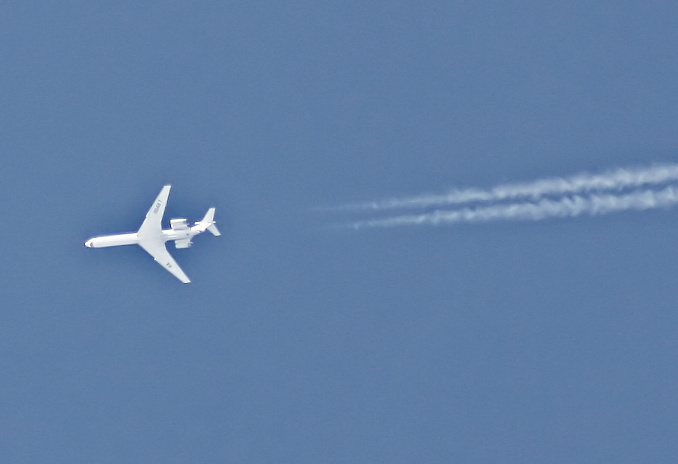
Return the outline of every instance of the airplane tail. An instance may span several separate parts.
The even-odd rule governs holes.
[[[215,236],[220,236],[221,234],[217,228],[215,224],[214,216],[216,208],[212,207],[207,212],[202,220],[197,223],[197,225],[201,226],[202,231],[207,230]]]

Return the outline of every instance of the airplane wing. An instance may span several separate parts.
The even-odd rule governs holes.
[[[169,253],[166,248],[163,240],[147,239],[145,240],[141,239],[138,244],[146,251],[162,266],[176,277],[183,283],[190,283],[191,281],[178,265]]]
[[[140,239],[147,238],[158,238],[162,237],[162,230],[161,223],[164,213],[170,192],[171,185],[165,185],[149,210],[140,228],[137,233]]]
[[[146,217],[137,233],[139,241],[139,245],[146,251],[162,266],[176,277],[183,283],[190,283],[190,280],[174,260],[165,247],[165,240],[163,236],[161,223],[169,196],[171,185],[165,185],[149,210]]]

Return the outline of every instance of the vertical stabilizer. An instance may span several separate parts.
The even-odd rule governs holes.
[[[215,210],[216,208],[214,207],[210,207],[204,217],[200,222],[205,223],[213,223],[214,221]]]
[[[215,224],[214,217],[216,208],[212,207],[207,212],[202,220],[197,223],[200,227],[201,226],[203,231],[207,230],[215,236],[220,236],[221,234],[217,228]]]

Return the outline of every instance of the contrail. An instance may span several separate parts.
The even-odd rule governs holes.
[[[498,220],[529,220],[536,221],[552,217],[576,217],[582,215],[594,216],[629,210],[645,210],[670,207],[678,203],[678,187],[669,186],[661,190],[641,190],[623,194],[593,194],[585,196],[577,195],[556,199],[542,199],[536,202],[513,203],[445,211],[438,211],[417,215],[406,215],[355,222],[346,226],[353,229],[415,225],[431,225],[435,226],[446,224],[484,222]]]
[[[648,168],[621,168],[597,174],[584,173],[564,178],[547,178],[526,183],[511,183],[499,185],[489,190],[473,189],[457,189],[441,195],[432,194],[391,199],[317,209],[329,211],[374,211],[404,208],[421,208],[448,205],[458,205],[477,202],[490,202],[521,199],[536,200],[546,196],[575,195],[586,193],[613,191],[618,192],[628,189],[655,186],[678,180],[678,164],[655,165]]]

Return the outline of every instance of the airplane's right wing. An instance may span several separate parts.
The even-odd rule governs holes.
[[[158,240],[154,239],[141,239],[138,244],[146,251],[162,266],[176,277],[183,283],[190,283],[191,281],[168,252],[162,239]]]

